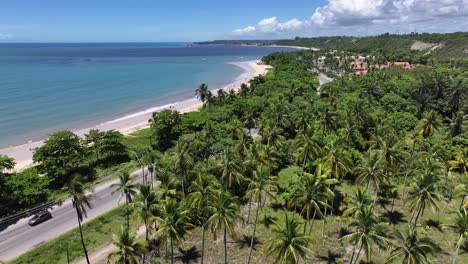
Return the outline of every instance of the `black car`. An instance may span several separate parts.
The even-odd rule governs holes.
[[[35,214],[28,222],[30,226],[34,226],[48,220],[52,218],[52,216],[50,212],[48,211],[42,211],[40,212]]]

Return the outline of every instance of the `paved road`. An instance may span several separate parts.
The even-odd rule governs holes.
[[[75,209],[74,209],[70,200],[66,200],[63,204],[55,206],[49,211],[52,213],[53,218],[45,222],[33,227],[28,225],[28,221],[30,217],[19,220],[17,223],[0,232],[0,260],[7,261],[19,256],[24,253],[43,243],[60,235],[78,226]],[[92,203],[93,208],[88,210],[88,216],[85,220],[85,222],[90,220],[115,207],[118,205],[120,197],[119,192],[112,194],[113,189],[109,185],[118,182],[118,179],[97,186],[94,190]],[[140,169],[133,173],[138,175],[136,181],[141,183],[142,179],[142,173]]]

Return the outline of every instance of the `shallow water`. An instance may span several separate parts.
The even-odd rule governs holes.
[[[212,89],[222,87],[234,81],[244,70],[229,62],[255,60],[274,51],[290,49],[265,47],[223,46],[222,45],[194,46],[184,43],[102,43],[98,44],[0,44],[0,148],[42,138],[48,134],[61,129],[76,129],[90,126],[149,108],[193,97],[194,90],[204,81]]]

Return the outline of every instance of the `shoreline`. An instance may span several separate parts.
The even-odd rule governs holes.
[[[71,131],[82,137],[92,129],[98,129],[102,131],[115,130],[127,135],[142,129],[149,128],[148,120],[151,118],[152,113],[168,109],[176,110],[182,113],[197,111],[203,104],[199,99],[192,97],[190,99],[153,107],[135,113],[131,113],[119,118],[114,119],[91,127]],[[6,155],[15,159],[16,165],[14,171],[20,171],[31,166],[33,163],[32,159],[33,149],[42,146],[45,139],[37,141],[31,141],[3,148],[0,148],[0,155]],[[266,72],[271,66],[258,64],[259,61],[246,61],[242,62],[233,62],[229,63],[244,69],[244,72],[240,75],[231,83],[225,86],[211,90],[212,92],[221,89],[226,91],[238,89],[242,83],[246,83],[255,76],[267,73]]]

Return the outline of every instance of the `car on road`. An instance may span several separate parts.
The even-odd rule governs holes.
[[[30,219],[28,223],[30,226],[34,226],[39,224],[52,218],[52,216],[50,212],[48,211],[42,211],[32,215],[34,216]]]

